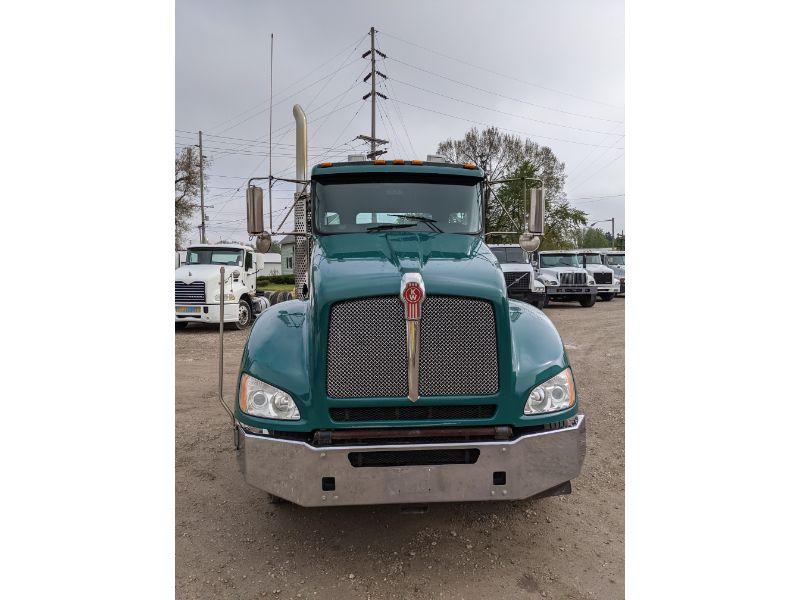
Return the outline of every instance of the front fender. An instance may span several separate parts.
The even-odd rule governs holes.
[[[513,370],[516,375],[515,397],[526,398],[531,389],[554,376],[571,365],[559,334],[551,321],[542,311],[522,302],[509,299],[509,311],[512,339],[512,352]],[[575,405],[567,411],[557,414],[557,418],[525,417],[538,422],[544,422],[563,419],[577,413],[577,398]]]
[[[308,414],[311,398],[309,364],[308,355],[309,300],[292,300],[277,304],[269,308],[256,319],[243,352],[240,373],[247,373],[285,391],[290,392],[302,414]],[[235,411],[237,419],[252,426],[262,427],[267,419],[255,419],[241,412],[238,401],[239,387],[237,380],[236,404]],[[301,428],[307,423],[302,419],[297,421],[277,421],[283,426],[289,425],[293,428]]]

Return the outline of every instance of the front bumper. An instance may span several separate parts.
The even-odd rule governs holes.
[[[325,506],[447,502],[524,499],[576,478],[585,458],[585,416],[578,415],[571,425],[558,430],[538,432],[507,441],[488,441],[471,443],[401,444],[359,446],[312,446],[303,442],[279,439],[248,433],[237,424],[239,444],[237,452],[240,469],[247,483],[277,496],[306,507]],[[480,450],[475,464],[455,464],[420,466],[353,466],[347,455],[354,452],[449,450]],[[504,473],[505,484],[495,484],[497,473]],[[330,478],[335,478],[335,489],[330,490]],[[323,478],[327,479],[327,491],[323,491]]]
[[[196,304],[175,304],[175,322],[219,323],[220,308],[218,304],[202,305]],[[237,322],[239,315],[239,309],[238,302],[226,302],[225,307],[225,323]],[[182,312],[184,309],[188,309],[194,312]]]
[[[599,289],[595,286],[581,285],[575,286],[562,286],[549,286],[545,289],[548,296],[586,295],[587,294],[596,294]]]

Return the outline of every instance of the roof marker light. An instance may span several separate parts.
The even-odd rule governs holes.
[[[405,161],[402,159],[395,159],[391,162],[396,165],[400,165],[405,164]]]
[[[476,165],[474,163],[468,162],[467,163],[463,163],[463,167],[467,169],[475,169],[476,167]]]
[[[411,160],[411,164],[414,165],[422,165],[425,163],[421,160]]]
[[[331,162],[323,162],[318,165],[322,168],[333,166],[332,165],[333,163]]]
[[[386,161],[381,159],[377,160],[373,160],[373,164],[376,165],[385,165],[386,163]]]

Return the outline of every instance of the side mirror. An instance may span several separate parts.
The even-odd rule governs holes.
[[[263,222],[263,188],[252,186],[247,188],[246,202],[247,214],[247,227],[249,235],[255,235],[263,233],[264,229]]]
[[[529,230],[532,234],[542,236],[545,232],[545,227],[544,222],[545,212],[544,187],[531,189],[529,217]]]

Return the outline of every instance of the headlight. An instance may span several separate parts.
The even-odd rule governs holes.
[[[225,302],[233,302],[237,299],[234,293],[225,293]],[[220,293],[216,293],[214,298],[215,302],[219,302],[220,298]]]
[[[588,280],[588,284],[590,285],[594,285],[595,284],[595,280],[593,278],[589,278]]]
[[[575,388],[571,370],[567,368],[562,372],[534,388],[530,393],[524,408],[524,415],[535,415],[563,410],[575,405]]]
[[[300,414],[294,401],[290,395],[283,391],[244,373],[241,379],[239,394],[239,404],[242,412],[254,416],[274,419],[289,420],[300,420]]]

